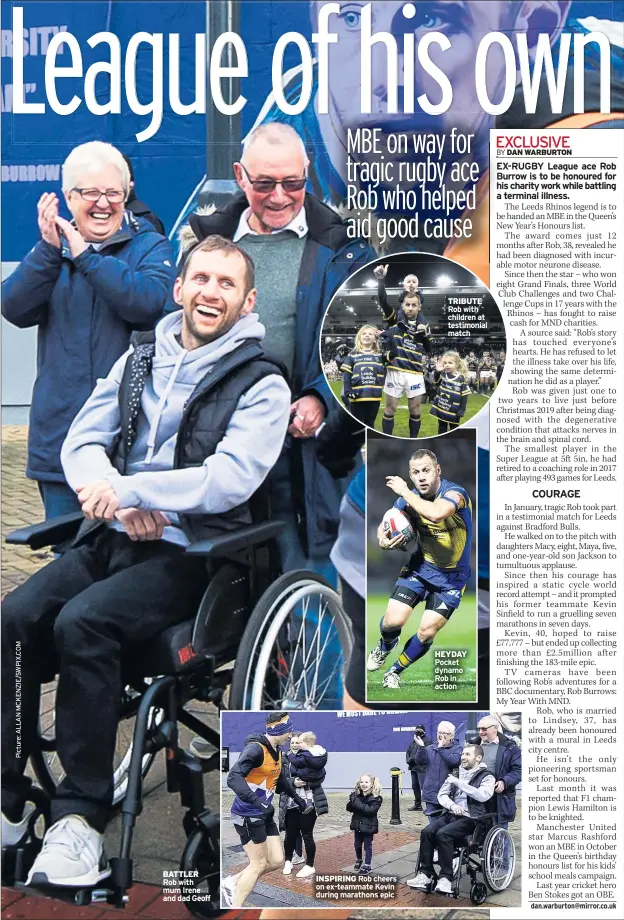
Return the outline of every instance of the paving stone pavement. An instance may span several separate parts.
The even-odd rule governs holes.
[[[27,430],[25,426],[2,426],[2,486],[1,495],[2,575],[2,594],[4,595],[23,582],[32,574],[52,559],[52,555],[46,550],[34,553],[27,548],[6,545],[3,540],[9,532],[23,526],[44,520],[43,507],[36,483],[26,478],[24,473],[26,462]]]

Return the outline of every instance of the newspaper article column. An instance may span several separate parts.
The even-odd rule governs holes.
[[[622,548],[622,390],[624,135],[622,130],[578,129],[491,133],[490,284],[506,319],[508,350],[506,374],[491,408],[492,494],[491,540],[493,600],[493,699],[499,708],[525,707],[524,896],[533,917],[560,908],[569,916],[603,908],[621,916],[623,759],[617,743],[622,715],[622,672],[621,623],[623,557]]]

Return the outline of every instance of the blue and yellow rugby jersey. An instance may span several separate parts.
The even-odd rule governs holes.
[[[480,363],[479,370],[492,371],[492,372],[496,370],[496,361],[491,358],[484,358]]]
[[[232,815],[244,818],[262,816],[265,812],[261,804],[271,805],[282,770],[282,756],[281,751],[273,749],[263,734],[249,735],[245,740],[245,746],[239,758],[228,774],[227,785],[236,793],[231,809]]]
[[[350,390],[354,395],[354,401],[360,402],[367,401],[374,401],[378,402],[382,399],[386,370],[382,355],[378,353],[354,353],[345,357],[340,367],[343,377],[345,392]]]
[[[431,353],[431,339],[428,325],[425,332],[416,332],[417,323],[408,324],[400,323],[382,333],[382,346],[387,354],[387,369],[402,371],[409,373],[424,375],[428,365],[425,355]]]
[[[467,398],[471,391],[464,376],[458,373],[451,373],[444,371],[436,381],[438,388],[436,395],[433,400],[430,414],[444,421],[458,422],[465,413]]]
[[[457,510],[444,520],[436,523],[428,520],[409,506],[404,498],[399,497],[393,506],[408,515],[418,533],[420,540],[420,548],[411,558],[408,567],[417,572],[419,561],[446,572],[453,571],[470,572],[470,556],[472,536],[472,503],[465,489],[454,482],[442,479],[438,490],[433,498],[422,500],[431,501],[442,498],[452,503]],[[462,506],[458,507],[456,500],[449,496],[449,492],[458,492],[463,498]],[[415,487],[412,492],[422,498]]]

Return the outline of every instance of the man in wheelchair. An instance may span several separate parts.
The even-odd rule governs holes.
[[[204,559],[183,553],[188,544],[230,532],[250,521],[249,501],[279,457],[289,421],[290,392],[279,365],[265,358],[261,344],[265,331],[254,311],[254,262],[231,241],[212,236],[195,246],[175,283],[174,296],[183,309],[164,318],[151,333],[134,333],[131,348],[98,384],[72,425],[62,449],[63,472],[81,502],[85,520],[72,547],[7,597],[2,610],[2,846],[17,845],[28,831],[30,781],[23,773],[36,744],[40,685],[59,673],[56,706],[56,747],[65,773],[50,807],[53,821],[26,883],[79,887],[96,884],[110,873],[102,845],[103,833],[111,812],[114,749],[122,690],[121,653],[147,642],[169,627],[194,616],[206,584]],[[21,668],[19,693],[16,670]]]
[[[458,778],[450,774],[439,791],[438,800],[444,811],[441,817],[437,818],[421,831],[419,859],[416,878],[407,881],[408,886],[424,891],[431,891],[434,878],[434,852],[437,848],[440,871],[435,891],[442,894],[452,894],[454,876],[453,855],[455,846],[474,831],[477,819],[488,812],[488,805],[494,794],[495,779],[483,762],[483,751],[479,744],[466,744],[462,752]]]

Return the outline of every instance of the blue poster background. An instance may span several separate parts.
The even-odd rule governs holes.
[[[438,722],[445,720],[451,721],[456,727],[456,737],[463,739],[467,724],[468,712],[413,712],[379,713],[291,712],[290,716],[296,732],[311,730],[315,732],[318,742],[332,752],[404,752],[412,739],[413,730],[416,725],[424,725],[427,735],[435,741]],[[252,733],[264,733],[263,713],[227,712],[222,716],[222,744],[234,750],[241,750],[245,736]],[[477,712],[474,725],[479,718],[487,713]]]
[[[94,139],[110,142],[132,158],[138,196],[149,204],[169,230],[206,171],[206,115],[175,115],[168,106],[167,34],[180,34],[182,102],[191,102],[195,82],[195,34],[206,31],[206,0],[151,2],[147,0],[114,0],[2,3],[2,262],[18,262],[37,240],[36,202],[44,191],[61,191],[60,166],[75,145]],[[94,116],[83,102],[74,114],[64,116],[54,113],[47,104],[45,114],[12,114],[12,8],[23,7],[25,35],[24,79],[27,102],[45,102],[44,66],[45,52],[52,30],[65,26],[77,39],[81,47],[84,73],[93,62],[107,59],[107,45],[90,48],[86,39],[100,31],[111,31],[120,37],[123,69],[125,47],[131,35],[141,30],[165,35],[164,111],[162,124],[156,136],[140,144],[134,136],[146,127],[151,117],[133,114],[126,103],[122,77],[122,112],[118,115]],[[242,113],[244,131],[252,125],[269,90],[272,47],[285,27],[309,34],[309,8],[306,2],[257,2],[246,0],[241,4],[241,31],[248,51],[249,77],[243,81],[242,91],[248,101]],[[151,51],[140,51],[137,66],[137,91],[142,102],[151,99]],[[61,103],[67,103],[74,94],[83,99],[84,78],[65,78],[56,81]],[[108,98],[108,76],[100,75],[96,84],[98,97]],[[71,55],[66,49],[56,57],[59,65],[68,67]],[[286,55],[285,67],[297,63]]]

